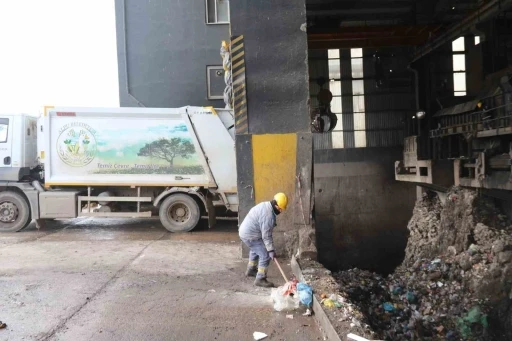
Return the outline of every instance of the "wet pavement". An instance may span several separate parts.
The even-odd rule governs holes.
[[[253,340],[252,333],[258,331],[270,336],[264,340],[324,340],[314,319],[295,314],[293,319],[286,318],[286,313],[273,312],[269,289],[257,288],[252,285],[252,280],[244,277],[245,262],[240,259],[240,243],[237,236],[235,223],[223,222],[213,230],[202,229],[188,234],[170,234],[155,220],[124,220],[84,218],[70,221],[54,221],[38,232],[32,225],[22,232],[0,234],[0,320],[8,324],[7,328],[0,330],[0,340],[218,340]],[[272,265],[268,278],[282,285],[278,270]]]

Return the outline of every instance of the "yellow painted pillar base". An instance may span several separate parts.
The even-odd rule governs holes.
[[[295,187],[297,152],[297,135],[293,133],[291,134],[279,134],[257,135],[252,135],[252,141],[254,181],[255,203],[271,200],[276,193],[283,192],[287,194],[289,198],[289,206],[291,209],[294,195]]]

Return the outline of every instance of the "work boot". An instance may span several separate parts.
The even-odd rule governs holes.
[[[247,268],[246,273],[245,271],[245,276],[248,277],[256,277],[257,273],[257,269],[255,268]]]
[[[255,286],[263,287],[267,288],[271,288],[275,286],[274,285],[272,282],[267,281],[267,279],[265,278],[257,278],[254,283]]]
[[[250,260],[247,265],[247,269],[245,275],[245,276],[250,277],[256,277],[258,269],[257,267],[258,263],[257,260]]]

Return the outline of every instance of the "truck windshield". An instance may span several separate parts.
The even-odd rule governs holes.
[[[5,118],[0,118],[0,143],[5,143],[7,142],[8,134],[9,119]]]

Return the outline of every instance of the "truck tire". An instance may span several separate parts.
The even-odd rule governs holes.
[[[0,193],[0,232],[16,232],[21,230],[30,224],[30,209],[28,204],[24,197],[16,192],[6,191]]]
[[[167,197],[160,206],[159,213],[160,221],[167,230],[171,232],[188,232],[195,228],[200,219],[200,209],[196,201],[188,195],[184,194],[177,194]]]

